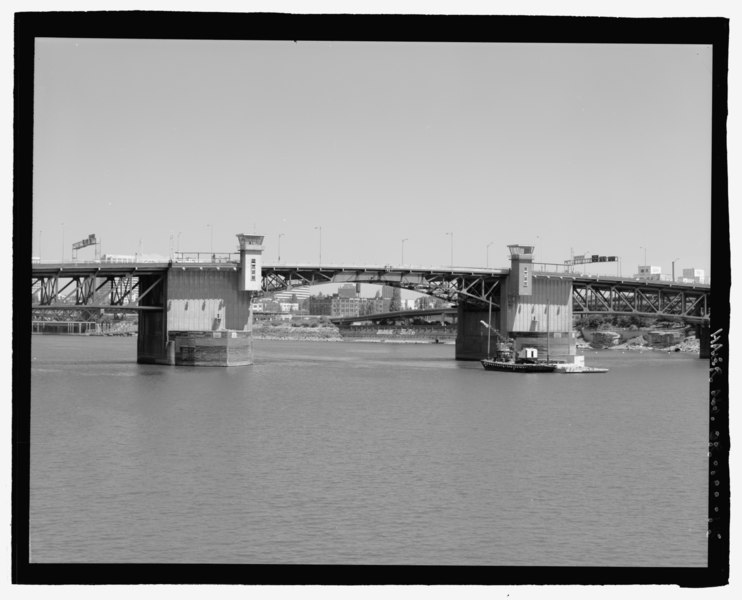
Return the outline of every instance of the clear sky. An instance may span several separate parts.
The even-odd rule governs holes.
[[[621,256],[622,275],[631,275],[644,260],[668,273],[691,267],[710,269],[711,47],[690,45],[482,44],[43,39],[37,42],[34,153],[34,254],[52,260],[71,256],[71,244],[95,233],[104,253],[169,255],[172,243],[182,251],[211,251],[235,251],[237,232],[265,234],[265,261],[276,261],[280,233],[282,262],[317,263],[321,238],[323,263],[386,264],[405,264],[449,266],[468,266],[508,267],[507,244],[536,244],[536,260],[562,263],[572,252]],[[595,266],[588,272],[616,274],[616,265]]]

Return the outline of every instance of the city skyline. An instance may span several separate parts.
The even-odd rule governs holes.
[[[71,258],[71,244],[95,232],[104,253],[170,255],[171,251],[234,252],[239,232],[264,234],[265,262],[347,264],[401,264],[508,268],[507,244],[534,244],[536,262],[562,263],[574,254],[618,255],[621,275],[632,276],[639,264],[660,265],[664,273],[699,267],[712,277],[710,258],[711,47],[698,45],[504,44],[41,39],[37,44],[36,75],[33,252],[43,259]],[[591,274],[617,274],[616,263],[586,266]]]

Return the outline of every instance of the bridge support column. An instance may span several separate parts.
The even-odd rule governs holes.
[[[478,308],[471,307],[461,304],[458,308],[457,333],[455,355],[455,360],[480,360],[487,356],[487,350],[489,331],[480,321],[488,322],[489,311]],[[492,316],[492,326],[496,327],[499,320],[499,311],[493,311]],[[497,339],[492,333],[491,347],[493,352]]]
[[[168,364],[167,345],[167,329],[166,314],[164,310],[140,311],[138,318],[137,363],[158,364]],[[161,282],[155,286],[147,296],[141,299],[140,304],[144,306],[165,306],[166,284],[165,278],[160,275],[142,275],[139,279],[139,290],[145,290],[155,283],[158,277],[162,278]]]

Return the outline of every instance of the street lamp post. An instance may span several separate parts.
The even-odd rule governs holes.
[[[318,226],[314,227],[315,230],[319,230],[319,264],[321,267],[322,259],[322,226]]]
[[[539,247],[540,249],[540,236],[536,236],[536,243],[534,249],[534,253],[533,260],[535,264],[537,261],[537,257],[536,252],[537,254]]]
[[[281,248],[280,250],[281,239],[284,235],[283,233],[279,233],[278,236],[278,261],[280,264],[281,256]]]
[[[407,240],[408,242],[408,238],[405,238],[401,240],[401,265],[404,265],[404,245]]]
[[[446,235],[450,236],[450,258],[451,268],[453,268],[453,232],[446,232]]]
[[[489,242],[486,246],[486,268],[489,268],[489,249],[493,242]]]

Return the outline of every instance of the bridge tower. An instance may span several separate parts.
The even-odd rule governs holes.
[[[261,266],[264,236],[242,234],[238,234],[240,254],[240,277],[239,290],[243,291],[260,292],[262,283]]]
[[[505,302],[500,313],[500,331],[507,332],[507,336],[514,339],[516,352],[525,346],[536,347],[540,356],[563,361],[572,361],[576,353],[576,343],[572,319],[572,285],[570,280],[554,276],[541,275],[536,277],[533,270],[533,246],[519,245],[510,245],[511,269],[505,283]]]
[[[521,245],[510,245],[511,270],[491,299],[493,304],[492,326],[504,336],[514,340],[516,352],[525,346],[538,348],[540,357],[569,362],[573,361],[576,351],[576,342],[572,320],[572,280],[542,274],[535,276],[533,268],[533,246]],[[458,326],[455,355],[457,360],[479,360],[487,355],[489,331],[481,324],[489,322],[489,309],[461,302],[458,309]],[[497,340],[490,340],[490,346]]]

